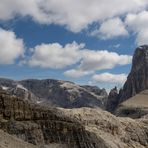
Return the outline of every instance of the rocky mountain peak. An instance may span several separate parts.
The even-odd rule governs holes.
[[[136,49],[133,57],[132,67],[132,71],[136,71],[140,69],[142,68],[140,67],[143,67],[148,66],[148,46],[146,45],[142,46],[141,46]]]
[[[106,109],[107,111],[112,112],[117,105],[118,104],[117,100],[118,102],[118,91],[117,87],[113,87],[115,88],[111,89],[110,93],[109,93],[106,105]]]
[[[148,88],[148,46],[146,45],[142,46],[141,46],[136,49],[134,54],[132,64],[132,68],[130,73],[127,79],[127,80],[124,85],[123,90],[120,99],[119,103],[120,102],[122,102],[127,99],[144,90]]]

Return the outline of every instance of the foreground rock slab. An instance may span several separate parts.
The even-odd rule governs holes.
[[[12,135],[29,143],[30,143],[39,148],[54,148],[58,147],[62,148],[148,148],[148,118],[146,117],[139,120],[135,120],[130,118],[123,118],[117,117],[109,113],[98,108],[91,109],[91,108],[68,109],[58,108],[48,108],[44,106],[40,106],[35,104],[31,104],[18,97],[12,96],[1,90],[0,95],[0,129]],[[24,148],[20,146],[19,148]]]
[[[23,141],[24,140],[19,139],[14,136],[10,135],[7,133],[1,130],[0,131],[0,148],[36,148],[38,147],[34,145]]]
[[[136,120],[129,118],[116,117],[113,115],[109,113],[98,108],[99,109],[84,108],[80,108],[82,109],[71,109],[73,110],[65,109],[61,109],[68,117],[70,116],[80,121],[84,125],[86,130],[92,133],[95,133],[100,142],[100,148],[127,148],[147,148],[148,146],[148,118],[142,118],[138,120]]]

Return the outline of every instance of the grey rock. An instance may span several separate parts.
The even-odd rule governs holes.
[[[104,102],[106,101],[107,95],[105,89],[101,89],[95,86],[81,86],[71,82],[66,81],[54,80],[53,79],[39,80],[32,79],[20,81],[16,81],[4,79],[0,79],[0,86],[8,91],[12,94],[22,98],[26,100],[32,101],[34,103],[39,103],[43,105],[52,106],[62,107],[66,108],[91,107],[99,107],[104,108]]]
[[[58,146],[62,148],[110,148],[134,148],[148,148],[148,118],[146,117],[139,120],[135,120],[128,118],[122,118],[116,117],[108,112],[104,111],[99,108],[83,108],[75,109],[49,108],[34,104],[31,104],[27,101],[12,95],[4,91],[0,91],[0,128],[6,132],[26,142],[30,143],[39,148],[46,148],[50,147],[55,148]],[[19,148],[25,148],[20,146]],[[20,145],[17,143],[18,147]]]
[[[111,90],[111,94],[108,96],[107,105],[107,110],[113,113],[120,105],[123,102],[134,96],[144,90],[148,89],[148,46],[146,45],[142,46],[141,46],[136,49],[133,57],[132,64],[131,72],[130,72],[124,85],[122,89],[120,90],[118,95],[116,94],[118,93],[113,91],[113,95]],[[130,112],[136,112],[132,108]],[[128,112],[126,109],[125,112]],[[138,104],[137,105],[138,107]]]
[[[119,98],[118,93],[117,87],[116,87],[112,89],[109,94],[108,97],[106,105],[106,110],[110,112],[113,112],[117,106],[118,104],[118,96]]]
[[[135,95],[140,92],[146,89],[148,89],[148,46],[146,45],[145,45],[137,48],[134,54],[132,64],[132,68],[130,74],[128,76],[127,80],[124,85],[123,88],[123,90],[120,99],[120,103]]]
[[[30,103],[20,98],[13,96],[12,96],[6,92],[2,91],[0,93],[0,110],[1,108],[0,115],[0,128],[5,131],[12,135],[14,135],[23,140],[29,143],[39,146],[49,145],[54,143],[59,144],[65,144],[67,147],[72,148],[77,148],[81,147],[88,148],[97,148],[99,147],[99,143],[103,145],[104,145],[103,148],[107,148],[105,144],[101,142],[93,132],[92,133],[86,130],[81,122],[73,118],[66,116],[59,110],[55,108],[49,108]]]

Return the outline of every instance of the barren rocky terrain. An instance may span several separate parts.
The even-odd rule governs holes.
[[[0,91],[0,104],[1,112],[0,110],[1,118],[1,129],[10,134],[29,143],[33,144],[38,147],[50,147],[54,148],[58,147],[79,148],[123,148],[127,147],[131,148],[136,147],[141,148],[148,147],[148,121],[147,117],[135,120],[130,118],[125,118],[117,117],[108,112],[103,110],[99,108],[85,108],[73,109],[53,108],[49,108],[33,104],[28,104],[28,102],[17,97],[10,95],[4,91]]]
[[[118,92],[117,87],[113,88],[109,93],[108,98],[105,90],[94,86],[82,86],[69,82],[57,80],[32,80],[16,81],[5,79],[0,79],[0,147],[3,148],[74,148],[148,148],[148,105],[147,100],[148,96],[147,73],[148,46],[144,46],[143,47],[137,48],[133,60],[133,64],[136,64],[135,58],[139,61],[138,65],[132,66],[132,69],[123,88]],[[143,68],[142,60],[145,61],[146,66]],[[141,65],[144,70],[141,70]],[[143,75],[138,75],[139,73]],[[110,113],[111,111],[114,115]]]

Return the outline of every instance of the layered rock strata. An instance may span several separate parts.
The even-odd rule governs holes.
[[[74,119],[66,117],[59,112],[59,111],[55,109],[51,109],[27,103],[27,102],[14,96],[10,96],[10,95],[6,93],[1,91],[0,94],[0,114],[1,118],[0,123],[1,129],[2,129],[12,135],[16,135],[19,138],[23,139],[23,140],[38,146],[47,145],[52,143],[65,144],[69,147],[80,147],[80,148],[84,147],[88,148],[93,147],[91,148],[96,148],[98,144],[95,134],[85,131],[85,129],[79,122]]]

